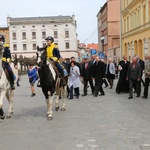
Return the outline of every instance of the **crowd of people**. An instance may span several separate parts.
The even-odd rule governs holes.
[[[87,57],[84,57],[80,63],[76,61],[75,57],[71,57],[69,62],[62,58],[60,58],[60,64],[65,67],[68,72],[68,95],[69,99],[73,99],[74,97],[78,99],[81,94],[80,93],[81,84],[83,84],[83,91],[82,96],[87,96],[87,91],[91,91],[91,94],[95,97],[100,96],[104,96],[105,92],[103,88],[103,84],[106,87],[110,86],[108,87],[113,90],[114,83],[114,79],[118,79],[116,87],[116,93],[120,94],[123,93],[129,93],[129,95],[128,99],[132,99],[133,97],[133,93],[136,93],[136,97],[140,97],[141,95],[141,83],[143,84],[144,88],[143,95],[141,96],[145,99],[148,98],[148,90],[150,79],[150,55],[145,57],[145,60],[142,60],[136,55],[132,57],[132,63],[131,63],[127,60],[127,56],[123,56],[123,59],[116,65],[112,58],[110,56],[108,59],[107,64],[104,59],[100,59],[98,55],[93,55],[92,54],[91,59]],[[35,96],[34,85],[36,81],[37,76],[35,67],[31,66],[28,72],[28,76],[31,77],[30,73],[33,74],[34,80],[29,81],[31,86],[31,90],[32,92],[31,96]],[[145,78],[145,81],[143,80],[143,74]],[[88,90],[89,86],[92,90]]]
[[[143,95],[142,96],[144,99],[148,98],[148,90],[150,79],[150,55],[146,56],[145,55],[145,60],[141,60],[138,55],[136,55],[132,57],[132,61],[131,63],[127,60],[127,56],[123,56],[123,58],[118,64],[118,65],[115,64],[111,57],[109,57],[107,63],[106,63],[104,59],[100,59],[97,55],[92,55],[91,59],[87,58],[89,57],[84,57],[81,63],[76,62],[74,57],[71,58],[71,64],[69,69],[70,71],[69,76],[69,80],[71,87],[70,99],[73,99],[73,87],[75,90],[74,89],[74,94],[78,99],[79,97],[79,91],[80,83],[82,83],[83,85],[83,92],[82,96],[87,96],[88,87],[90,86],[91,90],[91,94],[95,97],[100,96],[104,96],[105,94],[103,87],[103,84],[105,84],[105,87],[109,87],[111,90],[113,87],[114,79],[118,77],[118,80],[116,88],[116,93],[120,94],[123,93],[129,93],[129,95],[128,99],[132,99],[133,97],[133,93],[136,93],[137,98],[141,96],[141,82],[142,83],[144,87]],[[142,79],[145,78],[145,81]],[[76,88],[78,89],[76,92]],[[72,66],[73,63],[73,68]],[[115,74],[118,73],[117,75]],[[80,78],[80,82],[79,81]]]
[[[117,65],[115,61],[109,56],[107,62],[103,59],[96,55],[92,55],[91,58],[85,57],[83,58],[81,63],[78,63],[74,57],[70,57],[70,62],[65,61],[61,56],[59,50],[55,46],[54,41],[54,37],[49,36],[45,39],[47,43],[46,47],[42,48],[37,47],[37,49],[41,51],[44,50],[46,53],[47,59],[53,60],[59,72],[62,83],[62,85],[65,85],[65,80],[63,80],[64,76],[68,75],[68,95],[69,99],[73,99],[73,97],[79,98],[80,92],[80,84],[83,83],[83,92],[82,96],[87,96],[87,90],[90,84],[91,94],[96,98],[100,92],[100,96],[104,96],[105,94],[103,87],[103,84],[111,89],[113,88],[114,83],[114,79],[117,78],[118,82],[116,88],[116,93],[120,94],[123,93],[129,93],[128,99],[133,99],[133,93],[136,93],[136,97],[140,97],[142,92],[141,87],[142,82],[144,89],[142,97],[147,100],[148,96],[148,91],[150,80],[150,55],[145,56],[145,60],[141,60],[138,55],[133,56],[131,64],[127,59],[127,56],[123,56],[123,58]],[[14,82],[14,76],[11,68],[9,64],[11,59],[11,55],[9,45],[5,44],[2,61],[3,66],[8,70],[11,89],[13,90],[15,89]],[[34,64],[30,64],[29,67],[28,73],[31,90],[31,95],[32,97],[36,95],[35,92],[34,85],[38,78],[38,68],[35,67]],[[5,38],[2,34],[0,36],[1,45],[3,46],[5,42]],[[19,82],[20,80],[20,74],[17,80],[17,86],[20,86]],[[16,70],[18,70],[17,63],[15,65]],[[145,82],[143,79],[143,74],[144,72]],[[64,69],[66,72],[68,73],[64,73]],[[119,72],[119,77],[117,76]],[[40,72],[39,75],[40,78]]]

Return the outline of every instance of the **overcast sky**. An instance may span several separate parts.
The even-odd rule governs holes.
[[[106,1],[107,0],[23,0],[25,1],[19,0],[4,0],[0,2],[1,7],[0,10],[0,26],[7,26],[7,22],[6,20],[7,16],[14,17],[27,17],[50,16],[67,15],[71,16],[74,14],[76,18],[77,24],[77,29],[78,39],[79,39],[81,43],[97,43],[98,41],[97,36],[98,38],[97,31],[97,18],[96,16],[100,9],[100,7],[102,7]]]

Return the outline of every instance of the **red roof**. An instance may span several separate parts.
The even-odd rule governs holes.
[[[91,49],[95,49],[98,50],[98,44],[97,44],[91,43],[93,44],[87,44],[87,47]]]

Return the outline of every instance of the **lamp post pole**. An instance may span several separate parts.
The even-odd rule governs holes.
[[[104,43],[105,37],[103,36],[99,39],[101,40],[102,48],[102,53],[106,54],[105,53],[104,48]]]

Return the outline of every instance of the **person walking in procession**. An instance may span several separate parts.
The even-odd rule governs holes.
[[[136,97],[140,97],[140,89],[139,84],[141,77],[141,66],[138,62],[138,58],[135,56],[133,56],[132,59],[132,63],[130,63],[128,70],[126,79],[129,80],[129,98],[127,99],[132,99],[133,97],[133,88],[135,88],[135,91],[137,95]]]
[[[31,97],[36,96],[35,91],[34,85],[38,77],[37,76],[37,70],[33,64],[30,64],[29,67],[28,74],[29,80],[31,91]]]
[[[142,98],[143,98],[147,99],[148,97],[148,92],[150,81],[150,55],[146,57],[148,58],[147,59],[145,63],[145,72],[144,70],[145,74],[145,79],[144,92]]]
[[[79,94],[80,81],[80,74],[79,67],[75,65],[75,62],[73,61],[72,60],[71,64],[69,77],[69,81],[70,93],[70,99],[73,99],[73,88],[74,90],[76,95],[75,95],[78,100],[80,93]]]

